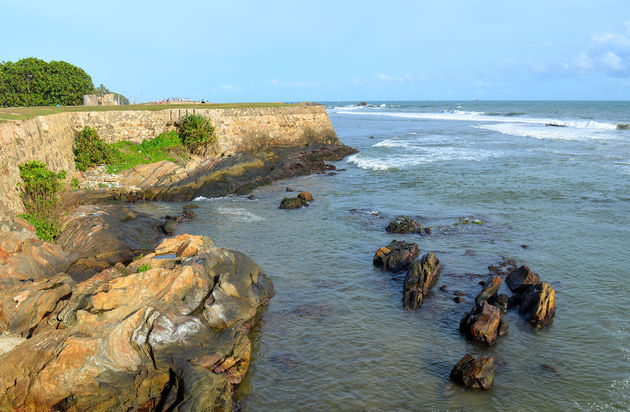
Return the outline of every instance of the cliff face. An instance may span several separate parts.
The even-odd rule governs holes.
[[[37,117],[31,120],[0,122],[0,218],[24,211],[16,186],[20,181],[18,166],[22,162],[37,160],[47,163],[51,170],[67,170],[69,179],[77,175],[74,164],[73,145],[76,134],[85,126],[95,127],[103,139],[109,142],[124,140],[139,142],[175,128],[177,123],[183,116],[193,113],[201,114],[209,118],[215,127],[216,142],[205,154],[210,157],[225,155],[272,146],[301,146],[313,143],[339,143],[324,106],[295,105],[282,107],[222,109],[168,109],[157,111],[129,111],[71,112]]]

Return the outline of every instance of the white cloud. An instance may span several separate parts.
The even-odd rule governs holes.
[[[614,52],[608,51],[601,56],[601,61],[605,67],[612,71],[620,71],[625,70],[626,66],[624,63],[623,59],[616,55]]]

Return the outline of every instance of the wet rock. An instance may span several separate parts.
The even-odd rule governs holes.
[[[528,246],[529,245],[523,244],[519,246],[524,249],[528,249],[530,247]]]
[[[403,307],[407,309],[416,309],[422,306],[424,299],[437,280],[441,269],[440,262],[433,252],[424,255],[420,260],[413,263],[406,275],[403,284]]]
[[[515,262],[511,259],[506,258],[502,257],[500,262],[496,265],[489,265],[488,268],[491,274],[498,275],[503,277],[507,275],[516,268]]]
[[[479,281],[478,284],[481,286],[485,286],[487,283],[488,282],[481,280],[483,281]]]
[[[490,303],[500,309],[503,313],[507,313],[509,306],[509,298],[507,294],[501,293],[503,294],[496,295],[489,299],[489,303]]]
[[[209,239],[185,235],[158,245],[158,250],[178,254],[183,244],[201,244],[196,252],[187,259],[181,259],[170,269],[158,267],[139,273],[121,265],[107,269],[76,285],[66,274],[35,282],[18,282],[0,290],[0,297],[15,309],[11,314],[12,319],[21,319],[19,330],[27,339],[0,356],[0,410],[156,410],[230,410],[231,388],[243,379],[250,362],[251,344],[246,334],[259,308],[267,302],[274,292],[271,283],[254,262],[240,253],[215,247]]]
[[[461,303],[465,302],[465,299],[463,297],[459,296],[454,296],[452,300],[456,303],[458,304]]]
[[[499,324],[499,327],[498,332],[499,336],[503,336],[507,334],[509,330],[509,324],[506,320],[502,318]]]
[[[256,200],[257,198],[252,194],[253,195],[250,195],[246,198],[249,200]]]
[[[288,187],[285,188],[286,192],[294,192],[294,190],[292,188]]]
[[[539,275],[533,272],[526,266],[520,266],[519,268],[512,270],[509,274],[506,279],[506,283],[512,292],[519,293],[523,292],[531,285],[535,285],[540,283],[540,279]]]
[[[424,232],[429,235],[432,234],[432,230],[431,227],[427,227],[429,226],[425,227],[424,228]]]
[[[373,259],[373,265],[381,268],[384,270],[395,272],[400,272],[409,268],[414,260],[418,257],[420,251],[417,244],[412,242],[398,241],[394,240],[388,245],[377,250]]]
[[[450,373],[450,379],[457,383],[473,389],[479,389],[488,390],[492,386],[494,375],[494,362],[492,357],[484,356],[476,357],[470,354],[467,354],[459,360]]]
[[[421,233],[423,230],[423,226],[417,221],[406,216],[399,216],[393,220],[387,225],[386,230],[389,233],[398,233],[402,234],[411,233]]]
[[[442,292],[446,292],[447,290],[447,286],[444,284],[440,286],[439,290]]]
[[[308,203],[306,202],[302,199],[298,197],[292,198],[290,198],[286,197],[282,199],[279,209],[295,209],[300,208],[304,206],[308,206]]]
[[[309,203],[313,201],[313,197],[311,193],[307,192],[300,192],[297,197],[307,203]]]
[[[529,285],[522,295],[519,312],[525,315],[528,322],[537,327],[541,327],[548,326],[555,314],[556,309],[555,300],[555,291],[547,281],[536,285]]]
[[[168,236],[173,235],[175,232],[177,228],[178,224],[177,220],[171,218],[162,223],[161,227],[163,232]]]
[[[479,305],[483,300],[488,301],[496,295],[498,290],[501,285],[502,281],[501,277],[497,275],[492,277],[490,281],[486,284],[481,292],[476,296],[475,302]]]
[[[475,305],[472,311],[466,314],[462,319],[460,323],[460,332],[464,334],[468,339],[488,345],[495,345],[499,332],[499,324],[501,320],[501,311],[496,307],[490,304],[486,301],[482,301],[480,305]]]

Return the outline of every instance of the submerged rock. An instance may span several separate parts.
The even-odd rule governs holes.
[[[308,203],[302,199],[298,197],[290,198],[287,197],[283,198],[279,207],[281,209],[295,209],[300,208],[306,206],[308,206]]]
[[[403,287],[403,307],[407,309],[416,309],[422,306],[424,299],[437,280],[441,269],[440,262],[433,252],[424,255],[419,261],[415,261],[407,273],[404,280]]]
[[[409,268],[414,260],[418,257],[420,251],[417,244],[413,242],[398,241],[394,240],[385,247],[378,249],[373,258],[373,265],[381,268],[384,270],[395,272],[400,272]]]
[[[423,231],[423,227],[420,223],[413,219],[406,216],[400,216],[393,220],[387,225],[386,230],[389,233],[398,233],[402,234],[411,233],[420,233]]]
[[[494,375],[494,362],[492,357],[484,356],[476,357],[470,354],[467,354],[458,361],[451,371],[450,375],[450,379],[457,383],[473,389],[480,389],[487,390],[492,386]]]

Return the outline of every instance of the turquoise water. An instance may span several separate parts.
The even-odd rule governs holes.
[[[244,410],[621,410],[630,410],[630,222],[630,130],[617,130],[617,123],[630,123],[630,102],[367,102],[376,106],[360,108],[349,103],[328,103],[329,115],[341,140],[361,151],[335,165],[346,170],[331,176],[323,174],[292,179],[254,190],[257,201],[239,197],[198,200],[198,218],[178,231],[208,235],[219,245],[239,250],[251,256],[274,281],[276,293],[253,335],[255,352],[251,368],[238,393]],[[480,289],[478,282],[488,277],[487,265],[499,263],[502,256],[530,266],[556,289],[557,314],[550,328],[535,331],[515,313],[509,313],[510,332],[489,349],[466,341],[458,332],[458,321],[469,308]],[[436,287],[419,310],[412,312],[401,309],[401,278],[372,268],[373,252],[393,239],[416,240],[422,252],[435,251],[444,268]],[[486,393],[468,391],[449,382],[449,370],[466,352],[492,354],[497,365],[493,388]],[[388,220],[400,214],[412,215],[433,228],[432,236],[391,235],[384,232]],[[287,211],[277,209],[287,187],[311,192],[316,199],[309,208]],[[148,204],[140,207],[159,213],[180,208],[180,204]],[[482,220],[483,225],[453,225],[463,216]],[[452,299],[454,290],[464,291],[466,302],[457,305]],[[445,283],[447,292],[436,290]]]

